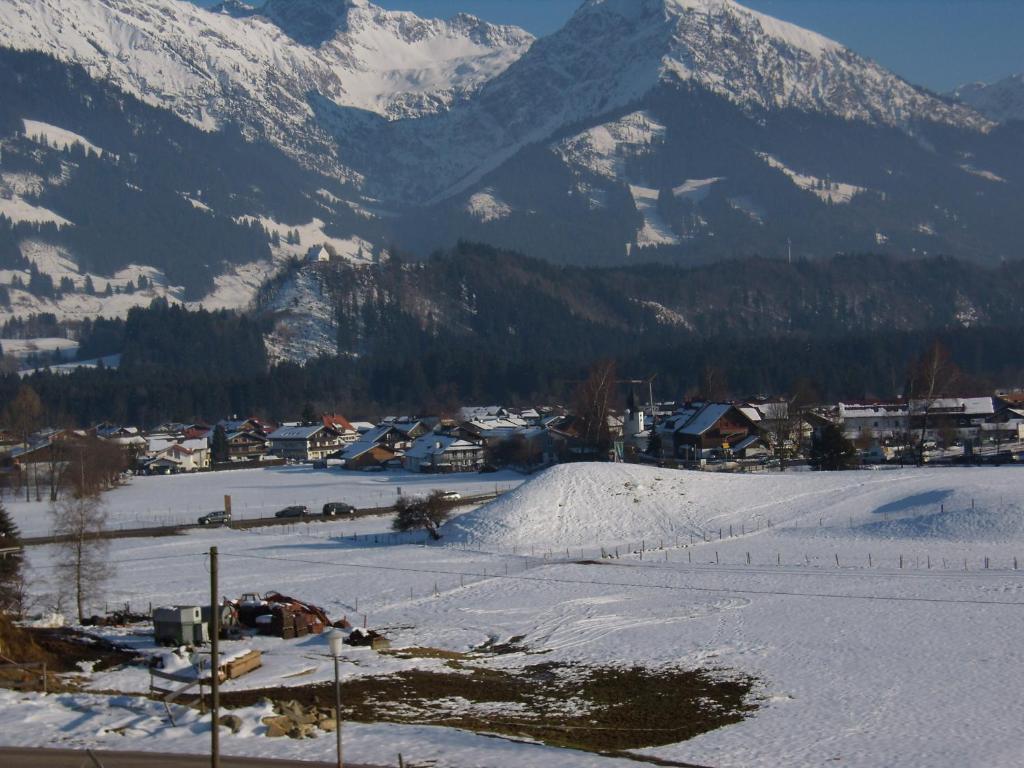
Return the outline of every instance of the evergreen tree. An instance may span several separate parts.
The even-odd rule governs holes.
[[[304,424],[312,424],[318,421],[316,411],[312,404],[307,401],[303,407],[301,417]]]
[[[18,615],[22,613],[24,592],[23,567],[22,554],[18,552],[0,558],[0,612]],[[20,547],[20,532],[7,510],[0,503],[0,549],[7,549]]]
[[[212,439],[211,450],[212,459],[214,463],[223,463],[228,461],[230,454],[229,445],[224,427],[218,424],[214,430]]]
[[[95,287],[92,280],[91,276],[87,274],[84,283],[83,289],[85,294],[91,296],[95,295]]]
[[[852,442],[847,439],[840,428],[833,424],[829,424],[813,439],[810,457],[810,463],[818,471],[837,471],[851,469],[857,466],[858,458],[856,449]]]

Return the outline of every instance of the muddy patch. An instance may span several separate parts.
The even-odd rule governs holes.
[[[444,670],[412,670],[382,677],[356,679],[344,683],[344,718],[349,721],[439,725],[607,754],[619,754],[634,749],[678,743],[708,731],[741,721],[753,711],[753,679],[727,675],[721,670],[650,669],[635,667],[590,667],[538,664],[514,671],[495,669],[448,659]],[[285,690],[269,689],[222,693],[223,704],[236,707],[287,697],[309,707],[330,708],[335,697],[332,684]]]

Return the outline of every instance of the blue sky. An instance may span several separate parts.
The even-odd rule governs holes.
[[[942,91],[972,80],[992,81],[1010,74],[1024,72],[1024,0],[745,0],[744,5],[823,33],[876,60],[912,82]],[[448,17],[462,10],[495,22],[517,24],[540,36],[556,30],[574,11],[583,0],[374,0],[379,6],[410,11],[429,17]],[[195,0],[208,5],[216,0]]]

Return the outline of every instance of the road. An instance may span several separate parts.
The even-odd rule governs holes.
[[[210,756],[189,756],[158,753],[96,751],[94,761],[86,751],[55,749],[21,748],[0,748],[0,764],[7,768],[104,768],[197,768],[210,765]],[[287,761],[250,757],[235,757],[221,756],[221,768],[334,768],[335,763]],[[346,768],[386,768],[382,766],[358,765],[346,762]]]
[[[327,517],[317,514],[300,517],[290,517],[284,518],[268,517],[233,521],[230,527],[238,529],[245,529],[307,523],[330,522],[346,519],[367,517],[390,514],[395,511],[394,506],[386,507],[360,509],[350,516]],[[104,531],[98,538],[111,539],[168,536],[175,535],[188,530],[211,527],[194,523],[184,525],[143,527],[131,529],[123,529]],[[22,546],[28,546],[58,543],[69,538],[65,537],[43,536],[45,537],[29,537],[21,539]],[[452,506],[457,507],[484,503],[495,499],[498,495],[491,493],[475,496],[466,496]]]

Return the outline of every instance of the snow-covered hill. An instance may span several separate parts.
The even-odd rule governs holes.
[[[979,82],[964,85],[955,90],[951,96],[992,120],[1003,122],[1011,120],[1024,120],[1024,73],[1013,75],[991,84]]]
[[[446,539],[488,550],[585,548],[589,554],[602,547],[678,546],[714,533],[752,534],[772,528],[782,530],[828,526],[830,535],[855,535],[878,540],[918,538],[959,542],[1017,540],[1024,534],[1019,496],[1014,491],[1021,478],[1018,470],[941,469],[832,473],[800,473],[747,475],[683,472],[635,465],[569,464],[552,467],[496,501],[449,522],[444,531]]]

